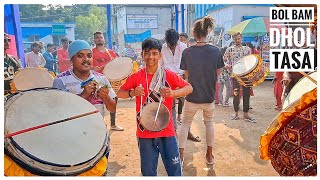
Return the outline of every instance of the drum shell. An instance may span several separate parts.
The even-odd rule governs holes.
[[[101,144],[101,146],[93,149],[97,149],[95,155],[85,160],[78,163],[67,164],[52,162],[45,160],[41,157],[37,156],[37,153],[30,151],[30,148],[25,146],[24,144],[20,144],[21,140],[18,138],[23,138],[20,136],[25,136],[27,137],[31,135],[30,133],[40,133],[42,129],[45,132],[49,130],[49,128],[55,128],[54,130],[59,129],[58,126],[62,125],[66,126],[66,124],[61,123],[53,126],[44,128],[23,134],[21,134],[16,137],[9,138],[5,139],[5,151],[8,156],[18,164],[22,167],[27,167],[30,172],[37,175],[78,175],[87,171],[94,167],[102,158],[106,154],[108,150],[107,133],[105,125],[102,116],[97,112],[95,117],[102,117],[98,124],[104,125],[104,128],[100,128],[99,132],[102,136],[97,144]],[[29,96],[28,92],[36,96],[39,93],[46,94],[50,96],[50,94],[54,94],[55,99],[59,99],[63,96],[64,97],[68,97],[68,101],[74,102],[71,100],[77,99],[77,104],[82,103],[87,105],[83,107],[91,107],[92,109],[96,109],[90,103],[78,96],[70,93],[65,92],[52,89],[40,89],[36,90],[26,91],[21,91],[18,93],[9,97],[5,105],[5,134],[12,133],[10,128],[13,124],[7,121],[11,118],[12,111],[21,114],[17,108],[15,110],[17,102],[21,102],[22,98]],[[82,121],[82,122],[86,121],[80,119],[80,121],[75,120],[71,123],[75,123],[79,126],[78,122]],[[53,137],[52,141],[49,140],[45,142],[48,142],[54,143],[57,137]],[[35,111],[31,109],[30,113],[34,114],[38,113],[35,107]],[[48,137],[44,135],[42,136],[34,136],[43,138]],[[79,135],[72,135],[71,133],[70,138],[78,136]],[[34,105],[37,105],[37,100],[33,101]],[[82,132],[93,134],[86,130],[85,130]],[[70,132],[74,132],[78,130],[67,131]],[[29,115],[26,115],[25,118],[29,118]],[[58,114],[61,112],[56,112],[53,114]],[[68,147],[68,143],[66,147],[71,148],[74,146]],[[82,148],[83,152],[87,149]],[[87,111],[85,108],[81,110]],[[19,121],[19,117],[15,119]],[[52,115],[54,120],[55,115]],[[55,102],[53,99],[51,103]],[[59,105],[63,106],[63,103]],[[55,120],[61,120],[60,118]],[[60,134],[58,132],[54,134]],[[71,113],[77,113],[78,109],[76,112]],[[42,153],[47,153],[46,151]],[[52,133],[52,129],[50,130]]]
[[[248,55],[250,56],[246,56],[240,60],[243,61],[244,61],[248,59],[256,59],[257,63],[246,72],[240,73],[233,73],[232,76],[238,81],[240,85],[247,87],[252,87],[256,86],[265,80],[265,79],[268,74],[268,68],[267,68],[265,63],[264,63],[259,55]]]
[[[157,132],[162,130],[166,128],[170,122],[170,115],[169,111],[165,105],[163,104],[161,104],[156,122],[156,125],[154,126],[156,114],[159,106],[159,102],[152,102],[143,107],[142,111],[141,112],[141,117],[140,122],[142,126],[148,130],[153,132]]]
[[[303,78],[293,88],[286,99],[290,104],[284,106],[283,111],[279,113],[269,126],[265,134],[261,136],[260,143],[260,158],[266,160],[271,160],[271,163],[277,172],[282,176],[313,176],[317,174],[317,86],[313,84],[309,84],[308,86],[313,88],[306,88],[307,82],[312,83],[307,78]],[[311,76],[316,77],[315,73],[310,75]],[[301,98],[296,98],[293,96],[298,96]],[[292,94],[292,97],[288,96]]]

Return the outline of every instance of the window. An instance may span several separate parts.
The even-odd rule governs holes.
[[[40,39],[39,35],[29,35],[28,40],[30,42],[39,41]]]

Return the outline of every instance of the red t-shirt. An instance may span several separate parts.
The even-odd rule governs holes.
[[[162,131],[156,132],[152,132],[145,129],[144,128],[143,132],[137,123],[137,131],[136,133],[137,137],[142,138],[150,138],[167,137],[171,137],[176,135],[175,133],[173,120],[172,117],[172,107],[174,98],[165,98],[163,102],[163,103],[167,108],[169,110],[170,116],[170,121],[166,128],[165,127]],[[124,84],[119,89],[126,90],[134,89],[141,84],[144,89],[146,95],[149,94],[151,92],[148,93],[147,89],[146,78],[146,72],[145,68],[144,68],[129,76],[128,78]],[[175,73],[167,69],[165,69],[166,75],[166,82],[172,90],[183,87],[190,84],[181,78]],[[136,96],[136,109],[137,115],[140,110],[140,96]],[[148,86],[149,88],[153,75],[153,74],[147,74]],[[143,96],[143,102],[145,102],[147,97],[148,96]]]
[[[57,52],[58,59],[59,65],[59,72],[63,72],[68,70],[69,68],[70,70],[71,64],[71,63],[69,59],[68,51],[66,50],[62,47],[63,48],[58,49]]]
[[[95,46],[92,50],[93,56],[93,64],[94,68],[96,66],[103,67],[113,59],[117,57],[116,53],[112,50],[106,49],[107,50],[104,52],[100,52]],[[102,73],[103,69],[103,68],[99,71],[97,72]],[[108,51],[110,53],[110,57],[108,54],[106,51]]]

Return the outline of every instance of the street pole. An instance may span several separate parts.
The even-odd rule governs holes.
[[[111,49],[112,49],[112,35],[111,20],[111,4],[107,4],[106,6],[107,24],[107,36],[108,48]]]

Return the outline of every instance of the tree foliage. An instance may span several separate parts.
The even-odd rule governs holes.
[[[76,38],[91,41],[94,32],[99,31],[106,32],[106,11],[104,6],[100,5],[80,4],[69,6],[55,5],[51,4],[46,6],[41,4],[19,4],[21,22],[33,22],[37,23],[44,22],[69,23],[75,23],[76,25],[75,34],[76,32]],[[43,10],[43,8],[47,8],[47,10]]]

